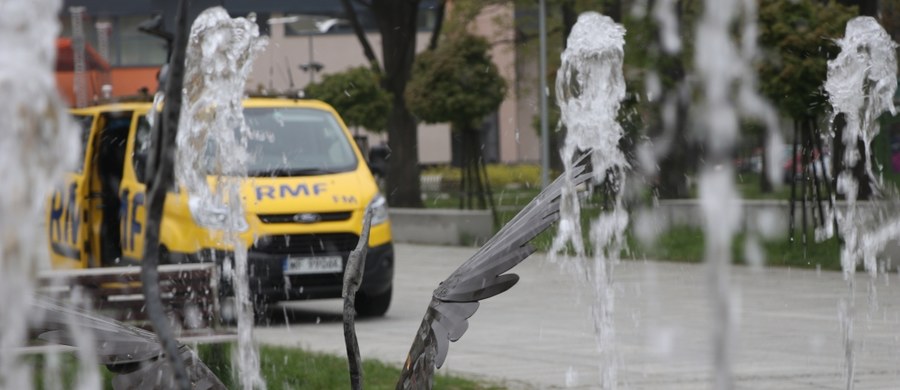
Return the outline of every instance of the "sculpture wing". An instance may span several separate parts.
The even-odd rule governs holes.
[[[559,218],[559,205],[566,178],[561,176],[539,194],[477,252],[441,283],[435,291],[406,360],[400,380],[397,385],[397,389],[414,389],[431,388],[434,369],[441,367],[448,353],[450,341],[458,341],[468,328],[468,319],[477,310],[480,300],[494,296],[511,288],[518,280],[517,274],[504,274],[533,253],[536,249],[528,243]],[[572,182],[577,185],[590,179],[589,152],[581,156],[571,172]]]
[[[97,357],[100,363],[106,365],[117,374],[112,381],[113,389],[147,389],[174,388],[174,374],[164,356],[164,351],[155,334],[108,318],[59,305],[48,300],[36,299],[33,304],[36,317],[41,319],[33,329],[39,339],[49,342],[72,346],[77,346],[72,329],[89,330],[94,338]],[[181,345],[179,351],[187,369],[192,388],[197,390],[218,389],[226,389],[218,379],[196,356],[187,346]]]

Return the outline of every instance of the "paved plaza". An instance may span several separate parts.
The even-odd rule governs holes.
[[[485,301],[470,320],[470,328],[459,342],[451,343],[446,364],[437,372],[489,379],[513,388],[596,388],[599,382],[600,364],[591,317],[592,288],[537,253],[513,270],[522,278],[510,291]],[[738,389],[844,389],[844,354],[839,305],[850,297],[842,273],[782,268],[753,269],[735,266],[731,277],[736,305],[733,371]],[[619,387],[629,389],[711,389],[711,317],[706,268],[702,265],[631,260],[620,263],[615,270],[615,344]],[[401,365],[430,299],[431,290],[476,250],[472,248],[428,246],[398,244],[394,302],[386,317],[360,320],[357,325],[362,356]],[[889,273],[872,282],[867,275],[857,275],[853,332],[856,389],[900,389],[900,276]],[[257,341],[344,355],[339,299],[291,303],[272,310],[269,325],[256,328]]]

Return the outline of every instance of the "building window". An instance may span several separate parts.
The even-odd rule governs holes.
[[[165,42],[161,39],[138,31],[137,26],[142,22],[148,19],[151,15],[128,16],[108,18],[96,18],[86,13],[83,23],[83,31],[86,43],[93,47],[98,53],[102,52],[99,43],[96,22],[101,21],[111,22],[112,26],[108,40],[109,58],[106,59],[109,64],[115,66],[157,66],[165,63],[167,51]],[[60,18],[61,26],[61,37],[72,37],[71,15],[65,15]]]

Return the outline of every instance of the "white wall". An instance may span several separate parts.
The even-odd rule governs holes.
[[[534,112],[520,102],[516,92],[517,74],[513,26],[512,20],[514,13],[511,5],[488,7],[473,23],[472,32],[485,36],[493,45],[491,55],[508,84],[508,95],[499,110],[499,144],[501,161],[510,163],[527,161],[532,162],[539,160],[539,138],[532,128],[531,121]],[[259,86],[276,90],[285,90],[291,85],[287,69],[291,69],[295,89],[301,89],[310,82],[310,74],[299,69],[299,65],[310,62],[310,39],[306,36],[284,36],[284,25],[271,25],[269,46],[257,59],[247,82],[247,89],[254,90]],[[355,34],[328,34],[312,36],[313,60],[324,65],[323,71],[315,76],[317,81],[324,74],[340,72],[350,68],[368,64]],[[432,125],[420,124],[418,128],[420,162],[426,164],[450,163],[451,157],[449,124]],[[381,36],[370,32],[367,37],[381,63]],[[431,32],[422,32],[417,35],[417,52],[426,49]],[[369,135],[369,145],[375,145],[386,140],[384,135]],[[496,24],[498,19],[506,20],[501,25]],[[522,112],[523,105],[528,112]]]

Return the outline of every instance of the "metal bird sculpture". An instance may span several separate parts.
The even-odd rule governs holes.
[[[116,374],[112,381],[112,388],[118,390],[170,389],[176,386],[173,370],[158,339],[154,333],[108,318],[57,304],[42,298],[37,298],[32,305],[34,318],[40,318],[39,324],[30,329],[37,339],[47,342],[76,347],[76,334],[73,330],[89,331],[95,341],[95,351],[100,363],[105,365]],[[191,390],[222,390],[227,389],[207,366],[203,364],[192,350],[183,344],[178,344],[178,358],[186,371]]]
[[[432,298],[409,352],[396,389],[431,389],[433,384],[434,369],[441,367],[446,358],[450,341],[458,341],[468,328],[468,320],[479,307],[479,301],[499,294],[511,288],[518,280],[518,274],[503,274],[528,257],[535,249],[529,242],[559,218],[560,199],[567,179],[564,174],[547,187],[468,260],[455,271],[434,290]],[[583,183],[591,177],[589,161],[590,151],[580,156],[570,174],[571,181],[576,185]]]

